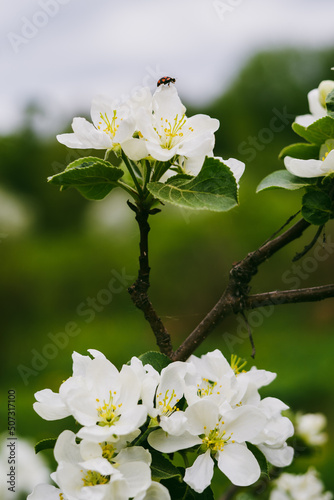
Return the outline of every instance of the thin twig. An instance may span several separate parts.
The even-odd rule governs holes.
[[[254,359],[256,354],[256,350],[252,333],[252,331],[246,316],[243,310],[241,310],[241,314],[245,322],[248,332],[248,334],[252,349],[251,357]]]
[[[266,241],[267,242],[271,240],[275,237],[298,215],[301,211],[302,210],[298,210],[296,213],[289,217],[285,223],[269,237]]]
[[[314,246],[324,227],[324,225],[321,225],[316,232],[315,236],[309,244],[305,246],[303,250],[295,255],[292,261],[295,262],[299,260]]]

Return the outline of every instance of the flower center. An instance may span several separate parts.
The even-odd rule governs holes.
[[[101,443],[102,451],[102,457],[106,459],[110,462],[111,462],[113,457],[115,454],[115,449],[111,443],[103,445]]]
[[[242,372],[246,372],[246,370],[242,370],[247,363],[247,361],[245,361],[241,358],[238,358],[238,356],[232,354],[231,357],[231,367],[235,374],[236,375],[240,374]]]
[[[122,121],[122,119],[119,120],[117,116],[117,111],[113,109],[113,116],[111,120],[111,122],[106,112],[105,114],[100,113],[100,115],[101,121],[99,122],[98,129],[101,130],[101,129],[113,139],[114,139],[116,133],[119,127],[119,123],[116,122],[119,121],[117,120]]]
[[[178,409],[174,404],[179,402],[179,399],[176,398],[176,394],[173,388],[170,396],[168,395],[169,393],[169,389],[167,389],[163,398],[162,397],[162,393],[157,394],[157,402],[160,412],[160,414],[168,417],[169,416],[176,411],[179,411],[179,407]]]
[[[183,139],[184,133],[184,127],[187,121],[187,119],[184,114],[179,119],[179,115],[176,115],[173,121],[169,121],[161,117],[161,121],[157,128],[155,126],[154,129],[158,135],[161,142],[161,147],[165,149],[171,149]],[[189,132],[193,132],[193,127],[188,127]]]
[[[208,448],[214,456],[218,451],[223,451],[225,444],[230,440],[233,433],[228,437],[226,437],[226,431],[221,427],[225,423],[220,419],[218,423],[216,424],[215,428],[208,431],[206,427],[204,427],[204,436],[202,439],[202,446],[206,452]],[[232,440],[231,442],[233,443],[236,441]]]
[[[103,405],[97,406],[98,419],[99,417],[98,425],[105,426],[107,425],[110,426],[114,425],[120,418],[120,410],[122,403],[118,405],[114,404],[114,400],[117,394],[117,391],[109,391],[109,401],[107,402],[103,399]],[[101,401],[98,399],[95,400],[99,403]]]
[[[202,380],[202,387],[200,387],[198,383],[197,387],[198,387],[197,391],[197,395],[200,397],[209,396],[213,394],[220,394],[220,391],[216,389],[221,389],[221,385],[217,387],[217,382],[214,382],[204,378]]]
[[[83,482],[85,487],[88,486],[93,486],[101,484],[105,484],[109,482],[109,477],[101,475],[99,472],[88,470],[86,474],[82,479]]]

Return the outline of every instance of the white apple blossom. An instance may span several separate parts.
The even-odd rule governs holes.
[[[157,387],[154,400],[152,400],[152,394],[143,394],[143,403],[146,404],[148,413],[152,418],[150,426],[160,425],[163,430],[174,435],[181,435],[184,431],[186,420],[183,411],[180,411],[177,405],[183,396],[185,389],[185,376],[188,369],[188,364],[181,362],[175,362],[162,369],[159,383]]]
[[[147,414],[145,406],[138,403],[141,392],[141,384],[131,366],[124,365],[120,371],[98,351],[91,350],[93,359],[87,356],[82,356],[77,353],[73,353],[73,376],[68,379],[60,386],[59,394],[53,393],[49,390],[39,391],[36,395],[38,402],[34,403],[34,409],[39,415],[48,420],[52,420],[62,418],[67,415],[72,415],[83,426],[78,433],[78,437],[94,440],[98,442],[105,440],[116,440],[121,436],[125,436],[134,432],[145,422]]]
[[[295,158],[288,156],[284,157],[284,163],[287,170],[292,174],[298,177],[311,178],[326,176],[334,173],[334,148],[326,153],[321,159],[306,159],[306,160]]]
[[[137,110],[137,130],[140,137],[128,140],[123,146],[124,151],[129,158],[136,161],[149,156],[156,160],[164,162],[168,161],[177,155],[192,158],[200,157],[202,159],[212,151],[214,144],[214,132],[219,128],[219,121],[208,116],[199,114],[188,118],[185,114],[186,109],[182,103],[174,86],[166,86],[162,85],[156,91],[152,99],[152,109],[141,107]]]
[[[310,113],[305,115],[297,116],[295,122],[305,127],[307,127],[313,123],[317,120],[327,115],[327,111],[325,101],[327,96],[334,88],[334,81],[329,80],[325,80],[319,84],[318,88],[311,90],[308,94],[308,98]]]
[[[126,140],[130,139],[135,131],[136,125],[136,121],[135,116],[137,108],[143,106],[150,107],[151,95],[148,88],[143,88],[140,100],[133,98],[124,103],[120,103],[105,96],[98,96],[93,99],[91,110],[92,124],[84,118],[77,117],[73,119],[72,125],[73,133],[61,134],[56,137],[58,141],[70,148],[81,149],[109,149],[122,144]]]
[[[275,486],[270,495],[270,500],[332,500],[334,495],[330,492],[324,492],[324,486],[319,477],[317,471],[313,468],[311,466],[305,474],[298,474],[298,475],[286,473],[281,474],[279,478],[275,482]]]
[[[296,434],[302,438],[308,445],[313,446],[322,446],[327,442],[328,438],[328,434],[325,432],[323,432],[327,424],[327,420],[325,416],[321,413],[310,413],[306,414],[298,413],[297,412],[295,422]]]
[[[145,493],[151,485],[151,474],[150,469],[151,457],[149,452],[141,447],[134,447],[123,449],[118,453],[115,449],[113,443],[93,443],[83,440],[77,445],[75,434],[70,431],[64,431],[58,438],[54,452],[58,465],[56,472],[51,475],[53,479],[68,500],[108,500],[112,498],[123,500],[136,497],[136,495]]]
[[[199,358],[193,355],[187,361],[189,368],[185,378],[186,382],[185,395],[188,405],[190,405],[203,398],[215,399],[218,403],[229,403],[232,407],[234,401],[239,402],[241,394],[240,391],[244,394],[245,389],[241,389],[233,369],[220,351],[217,349],[204,355]]]
[[[202,399],[187,407],[185,414],[187,421],[187,430],[181,437],[170,436],[161,430],[154,431],[149,437],[149,444],[159,451],[169,453],[192,446],[198,445],[199,455],[192,466],[186,469],[184,481],[199,494],[210,484],[213,474],[214,458],[217,462],[218,468],[230,479],[233,484],[241,486],[246,486],[254,483],[260,477],[260,468],[257,461],[245,443],[257,435],[265,423],[265,417],[256,407],[241,407],[230,410],[218,405],[216,400]]]

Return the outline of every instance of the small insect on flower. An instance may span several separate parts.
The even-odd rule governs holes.
[[[160,78],[157,83],[157,87],[164,84],[165,85],[170,85],[170,83],[175,83],[176,79],[171,77],[163,76],[165,77]]]

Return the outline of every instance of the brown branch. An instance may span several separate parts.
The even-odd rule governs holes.
[[[129,207],[136,213],[136,220],[138,224],[140,232],[140,249],[138,279],[129,287],[128,291],[135,306],[143,312],[146,320],[148,321],[155,336],[157,344],[161,352],[172,358],[173,350],[170,336],[160,318],[157,314],[148,296],[150,270],[148,252],[148,236],[150,229],[148,221],[149,215],[157,213],[157,210],[148,210],[142,207],[133,205],[131,202],[128,202]]]
[[[234,265],[230,272],[228,284],[223,294],[216,304],[211,310],[181,345],[173,355],[173,360],[186,360],[194,351],[207,337],[222,320],[225,317],[232,313],[236,313],[245,308],[245,304],[249,291],[249,284],[253,276],[257,273],[259,265],[288,244],[301,236],[305,229],[311,225],[304,219],[300,219],[297,223],[280,235],[275,238],[265,242],[261,247],[254,251],[249,253],[244,259]]]
[[[296,303],[311,302],[325,300],[323,299],[334,297],[334,284],[315,287],[280,291],[275,291],[252,295],[246,298],[244,304],[244,309],[252,309],[272,305],[282,305]]]

